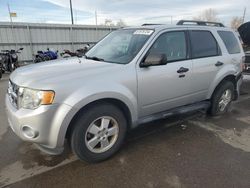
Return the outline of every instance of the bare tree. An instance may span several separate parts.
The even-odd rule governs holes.
[[[124,27],[127,26],[125,22],[121,19],[116,23],[116,26],[120,27]]]
[[[105,19],[105,21],[104,25],[107,26],[114,26],[113,21],[110,19]]]
[[[207,21],[214,22],[218,22],[219,20],[217,16],[218,16],[218,14],[215,9],[209,8],[211,9],[207,9],[205,10],[196,17],[192,18],[195,20]]]
[[[231,23],[231,28],[235,29],[236,31],[243,22],[243,19],[240,17],[235,16],[235,17],[232,18]]]

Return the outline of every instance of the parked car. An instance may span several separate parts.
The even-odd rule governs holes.
[[[65,139],[68,140],[73,151],[80,159],[90,162],[99,162],[112,156],[120,149],[128,131],[144,123],[196,110],[205,110],[213,116],[226,113],[232,101],[238,99],[239,91],[242,80],[242,63],[244,55],[239,39],[234,31],[214,22],[214,26],[208,26],[212,23],[199,22],[195,25],[187,25],[181,21],[178,26],[154,25],[147,25],[120,29],[112,32],[104,38],[86,53],[86,57],[65,59],[46,63],[27,66],[19,69],[10,75],[8,92],[6,96],[7,113],[11,128],[23,140],[35,143],[42,150],[51,154],[60,154],[63,150]]]
[[[250,72],[250,51],[246,51],[248,52],[245,52],[245,70],[246,72]]]
[[[247,22],[243,24],[238,28],[238,31],[243,42],[243,46],[245,51],[245,63],[244,67],[246,72],[250,72],[250,50],[249,52],[250,48],[250,22]]]

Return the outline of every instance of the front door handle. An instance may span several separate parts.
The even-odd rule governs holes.
[[[225,63],[218,61],[215,65],[215,66],[219,67],[217,66],[221,66]]]
[[[181,67],[178,71],[177,69],[177,73],[184,73],[189,71],[189,69],[184,67]]]

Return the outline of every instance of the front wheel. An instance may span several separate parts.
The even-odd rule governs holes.
[[[89,162],[99,162],[107,159],[116,153],[120,148],[125,138],[126,133],[127,129],[127,122],[125,117],[121,110],[114,105],[105,103],[93,106],[87,110],[82,113],[75,122],[74,128],[71,133],[70,139],[71,147],[74,153],[82,160]]]
[[[234,93],[234,85],[232,82],[228,81],[225,81],[227,82],[222,83],[215,91],[212,97],[211,102],[211,106],[209,110],[209,114],[210,114],[213,116],[215,116],[223,114],[228,111],[228,110],[233,99]]]
[[[40,57],[36,57],[34,61],[34,63],[39,63],[43,61],[44,60]]]
[[[8,70],[9,72],[13,72],[15,69],[15,64],[13,62],[9,62],[8,65]]]
[[[20,67],[20,66],[19,62],[15,62],[14,64],[15,68],[16,69]]]

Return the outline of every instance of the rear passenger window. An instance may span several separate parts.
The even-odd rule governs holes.
[[[192,50],[192,57],[194,58],[198,58],[215,56],[219,55],[219,48],[217,42],[213,36],[211,32],[207,31],[190,31],[190,35]]]
[[[218,33],[223,41],[226,47],[229,54],[234,54],[239,53],[241,52],[239,44],[234,34],[232,33],[234,32],[226,31],[218,31]]]

